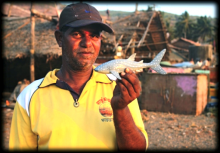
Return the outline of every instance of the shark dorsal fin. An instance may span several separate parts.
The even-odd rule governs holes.
[[[136,53],[133,54],[127,59],[133,61],[135,60]]]
[[[142,60],[140,61],[139,62],[139,63],[143,63],[143,60]]]

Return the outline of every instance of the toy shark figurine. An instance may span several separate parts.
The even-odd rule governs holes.
[[[143,60],[142,60],[138,62],[134,61],[135,59],[136,53],[132,54],[128,59],[117,59],[106,62],[96,67],[94,70],[100,73],[109,74],[111,73],[112,74],[117,78],[121,80],[119,73],[124,71],[126,69],[124,68],[129,68],[134,71],[137,71],[144,68],[149,68],[149,67],[157,72],[161,74],[166,74],[166,72],[161,68],[160,63],[160,62],[166,51],[166,49],[164,49],[159,53],[158,53],[154,59],[149,63],[143,63]]]

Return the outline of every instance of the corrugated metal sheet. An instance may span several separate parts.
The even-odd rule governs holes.
[[[141,109],[145,109],[150,111],[169,112],[179,114],[191,114],[198,115],[202,113],[207,103],[208,91],[208,82],[207,75],[203,74],[169,74],[165,75],[157,74],[144,73],[141,78],[142,86],[142,90],[141,101],[140,105]]]

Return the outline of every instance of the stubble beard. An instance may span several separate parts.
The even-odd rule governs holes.
[[[69,66],[72,70],[78,70],[76,71],[81,70],[88,70],[94,63],[96,59],[91,58],[93,59],[86,61],[79,61],[81,60],[76,57],[74,57],[71,55],[66,54],[64,59],[65,61]],[[89,59],[85,57],[84,59]]]

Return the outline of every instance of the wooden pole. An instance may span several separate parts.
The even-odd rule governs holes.
[[[129,48],[132,42],[135,41],[136,34],[137,34],[135,30],[127,46],[124,51],[124,56],[126,56],[127,51]],[[137,27],[139,27],[140,23],[140,22],[139,20],[136,26]]]
[[[31,22],[30,21],[29,19],[28,21],[16,29],[12,31],[3,37],[4,39],[11,35],[14,31],[15,32],[20,29],[24,27]]]
[[[8,14],[7,17],[10,17],[11,16],[11,12],[12,4],[12,3],[8,5],[10,5],[8,10]]]
[[[58,17],[58,21],[60,17],[60,14],[57,3],[55,0],[55,9]]]
[[[113,51],[115,51],[119,44],[119,43],[122,39],[124,35],[121,35],[117,42],[117,43],[114,48]]]
[[[148,31],[151,24],[152,19],[153,20],[155,13],[154,11],[151,17],[150,21],[149,21],[145,31],[140,41],[139,40],[138,48],[141,44],[141,42],[142,44],[146,36]]]
[[[138,11],[138,3],[136,3],[135,12],[136,15]]]
[[[31,11],[31,42],[30,57],[30,82],[33,82],[35,79],[35,71],[34,66],[35,68],[34,63],[35,61],[34,56],[34,52],[35,40],[34,42],[35,38],[35,18],[33,13],[32,12],[33,8],[33,4],[31,1],[31,9],[30,7]]]
[[[135,52],[135,47],[131,48],[131,54],[134,54]],[[132,45],[133,46],[135,46],[135,40],[137,39],[133,38]]]
[[[52,18],[52,16],[48,16],[44,14],[39,12],[33,8],[31,10],[32,16],[36,15],[38,17],[45,19],[49,21],[53,21],[53,22],[57,23],[57,20]]]
[[[128,43],[128,44],[125,49],[124,52],[125,57],[126,56],[127,50],[128,50],[130,46],[133,41],[136,34],[136,31],[135,31],[132,36],[129,42]]]

